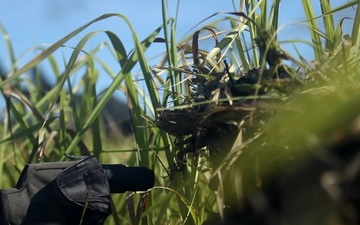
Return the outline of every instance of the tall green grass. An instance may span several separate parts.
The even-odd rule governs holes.
[[[125,195],[113,196],[115,207],[112,217],[108,219],[108,224],[201,224],[213,215],[223,212],[225,195],[241,195],[241,186],[234,193],[214,192],[208,187],[211,177],[219,171],[230,171],[239,166],[233,166],[232,155],[223,159],[220,168],[211,168],[206,156],[206,151],[199,151],[199,155],[190,156],[184,170],[169,175],[169,168],[175,164],[174,158],[178,151],[174,144],[175,138],[155,126],[155,120],[166,106],[183,107],[184,97],[189,94],[189,88],[186,84],[185,68],[191,68],[191,60],[187,60],[193,49],[181,49],[187,42],[191,47],[192,34],[182,40],[177,40],[177,17],[170,17],[167,0],[162,0],[163,19],[158,27],[143,40],[139,40],[137,33],[125,15],[117,14],[102,15],[77,29],[43,51],[23,66],[18,68],[10,37],[4,28],[0,26],[5,42],[12,67],[8,78],[0,82],[0,89],[7,103],[0,135],[0,187],[13,187],[25,163],[66,160],[65,154],[72,155],[94,154],[105,163],[125,163],[135,166],[145,166],[155,170],[156,176],[156,187],[149,192],[147,208],[139,218],[131,218],[129,211],[136,213],[129,205],[133,199],[136,204],[140,199],[140,195],[131,195],[127,199]],[[343,20],[334,21],[332,14],[357,5],[358,1],[350,1],[336,8],[332,8],[329,1],[320,1],[322,15],[315,15],[311,1],[302,0],[312,41],[311,45],[314,51],[316,67],[312,67],[296,56],[288,55],[297,69],[302,70],[304,87],[298,95],[336,89],[338,84],[345,80],[358,86],[359,74],[359,7],[355,11],[352,33],[349,40],[344,40],[341,25]],[[199,26],[221,31],[220,25],[228,23],[229,29],[222,35],[218,34],[219,42],[205,53],[207,62],[211,65],[226,58],[236,69],[240,68],[246,71],[259,67],[263,70],[267,68],[266,58],[271,49],[283,49],[278,41],[279,17],[282,12],[280,1],[259,1],[249,0],[238,3],[234,1],[234,9],[229,9],[230,13],[223,13],[221,18],[212,23],[207,21],[220,16],[214,15],[202,21]],[[114,93],[119,90],[123,92],[127,99],[134,131],[124,146],[117,146],[118,140],[105,135],[104,125],[99,116],[101,112]],[[85,34],[73,50],[71,56],[65,60],[65,71],[59,71],[59,62],[52,56],[55,52],[61,50],[70,39],[80,35],[88,26],[111,17],[125,21],[132,35],[134,46],[125,46],[117,34],[110,31],[99,31]],[[37,86],[31,86],[29,97],[22,93],[20,83],[25,82],[24,75],[27,71],[38,67],[42,61],[48,61],[54,74],[58,79],[56,85],[43,96]],[[83,50],[90,39],[102,33],[107,36],[106,46],[122,69],[114,72],[107,64],[96,56],[99,47],[87,54]],[[161,62],[161,68],[165,72],[164,76],[156,75],[150,68],[144,52],[155,43],[161,42],[164,46],[166,62]],[[101,96],[95,85],[100,80],[97,67],[101,67],[114,80]],[[258,136],[254,135],[243,141],[237,148],[238,153],[253,144],[258,147]],[[265,128],[265,134],[273,128],[279,129],[277,122],[290,120],[289,125],[296,119],[284,115],[281,119],[277,117],[274,123]],[[133,69],[136,65],[140,65],[144,83],[135,82]],[[79,84],[71,83],[71,76],[82,70],[86,71]],[[78,103],[75,96],[78,89],[83,89],[81,107],[77,107]],[[254,45],[261,43],[265,46],[262,52]],[[245,173],[249,166],[245,163],[241,170]],[[318,23],[318,19],[322,19],[324,23],[323,29]],[[201,36],[205,34],[202,29],[198,34]],[[109,151],[114,145],[117,150]],[[242,162],[246,159],[236,156]]]

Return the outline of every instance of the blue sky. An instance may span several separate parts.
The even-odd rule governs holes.
[[[119,13],[128,17],[141,39],[148,35],[162,23],[161,0],[138,0],[134,1],[114,0],[34,0],[30,1],[12,0],[3,0],[0,4],[0,22],[8,32],[14,45],[14,50],[17,58],[21,56],[25,51],[35,46],[48,46],[82,25],[105,13]],[[203,19],[216,12],[233,11],[233,5],[231,0],[181,0],[177,30],[179,41],[195,25]],[[282,0],[280,24],[285,25],[280,34],[282,38],[287,40],[302,39],[310,40],[305,25],[292,25],[293,23],[305,20],[300,0]],[[124,22],[116,17],[94,24],[65,45],[74,47],[80,39],[88,32],[98,30],[111,30],[117,34],[123,42],[129,52],[133,47],[132,40],[128,28]],[[0,63],[9,68],[9,58],[5,48],[4,41],[0,38]],[[87,44],[86,49],[90,50],[106,39],[105,35],[98,35]],[[301,53],[310,61],[313,56],[311,49],[304,45],[300,47]],[[162,45],[158,45],[149,51],[148,57],[154,56],[165,50]],[[29,51],[18,64],[23,65],[37,54],[33,51]],[[344,16],[353,17],[355,11],[351,9],[336,16],[336,21]],[[170,17],[175,15],[176,1],[169,0]],[[102,89],[109,85],[110,79],[104,78],[98,85]],[[62,61],[69,49],[64,49],[56,55]],[[313,1],[316,14],[320,16],[319,1]],[[100,53],[102,58],[106,60],[111,55],[105,51]],[[109,64],[116,63],[113,58],[109,58]],[[341,1],[332,1],[335,7]],[[345,33],[351,32],[346,27],[345,21]]]

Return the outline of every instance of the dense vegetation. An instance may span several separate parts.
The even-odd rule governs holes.
[[[107,224],[203,224],[206,220],[211,225],[223,220],[232,225],[231,220],[244,224],[272,224],[276,223],[303,224],[354,224],[359,222],[358,191],[354,190],[360,165],[358,158],[360,128],[359,119],[360,11],[357,1],[349,1],[334,9],[328,0],[320,0],[322,15],[314,15],[311,1],[302,1],[312,42],[307,44],[313,48],[315,59],[308,59],[286,52],[278,40],[278,18],[282,11],[280,1],[243,1],[227,13],[211,15],[195,27],[203,27],[182,40],[176,40],[176,20],[168,15],[167,1],[163,0],[163,20],[161,26],[141,41],[124,14],[108,14],[98,17],[59,40],[21,68],[17,68],[17,60],[13,53],[11,40],[5,39],[13,66],[8,76],[0,82],[0,89],[7,103],[0,129],[0,188],[14,186],[21,170],[26,163],[66,160],[65,154],[78,156],[93,154],[105,163],[123,163],[153,168],[157,176],[156,187],[146,193],[113,196],[114,210]],[[63,72],[59,70],[59,64],[52,55],[68,41],[92,24],[114,16],[126,22],[132,34],[134,47],[124,46],[120,38],[110,30],[87,33],[74,48]],[[126,134],[120,129],[106,129],[111,122],[102,111],[118,89],[126,95],[126,106],[117,110],[129,110],[132,132]],[[108,36],[107,46],[121,69],[115,72],[96,56],[99,47],[85,54],[82,50],[93,36],[101,32]],[[57,79],[56,85],[43,91],[39,63],[48,60]],[[342,33],[342,20],[334,21],[332,14],[351,7],[354,9],[351,34]],[[163,45],[166,53],[156,67],[150,67],[144,52],[155,43]],[[114,80],[104,93],[99,93],[95,86],[99,78],[99,68]],[[143,82],[135,82],[133,68],[140,65]],[[81,70],[86,71],[79,83],[72,83],[70,77]],[[202,40],[214,39],[213,49],[200,49]],[[25,79],[23,74],[31,69],[35,75],[35,82]],[[133,201],[141,207],[135,210],[132,206]],[[292,41],[295,47],[302,40]],[[319,21],[323,21],[324,27],[319,27]],[[224,24],[231,27],[223,31]],[[2,34],[8,37],[3,27]],[[147,204],[141,204],[146,198]]]

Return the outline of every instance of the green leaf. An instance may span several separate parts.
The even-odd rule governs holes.
[[[71,143],[66,151],[67,154],[71,154],[74,149],[76,145],[82,138],[85,133],[90,127],[99,114],[102,109],[112,96],[115,91],[119,86],[124,79],[128,76],[130,76],[130,72],[131,70],[139,60],[138,51],[145,51],[155,39],[158,34],[160,29],[156,30],[147,37],[144,41],[140,43],[138,39],[137,35],[131,24],[127,18],[119,14],[115,14],[124,20],[128,25],[131,31],[133,36],[133,40],[136,47],[136,51],[134,51],[127,61],[123,64],[122,68],[104,94],[102,98],[98,103],[85,122],[85,123],[81,130],[77,134]]]

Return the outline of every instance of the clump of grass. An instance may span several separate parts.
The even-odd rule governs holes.
[[[156,187],[147,194],[113,196],[114,211],[107,224],[200,224],[218,214],[224,218],[226,208],[232,206],[234,198],[240,208],[249,196],[257,190],[280,168],[289,164],[289,157],[301,158],[304,148],[311,145],[311,140],[320,139],[317,144],[321,145],[324,136],[347,130],[358,112],[358,107],[351,108],[344,99],[354,104],[356,96],[350,97],[350,86],[358,87],[359,67],[359,16],[355,19],[351,36],[342,37],[341,22],[335,25],[331,14],[358,4],[355,0],[333,9],[328,1],[320,1],[324,23],[324,32],[320,32],[310,1],[303,1],[304,9],[311,34],[315,57],[314,66],[286,52],[278,40],[280,1],[273,0],[270,7],[269,1],[242,1],[239,8],[234,7],[234,12],[214,14],[200,23],[219,15],[226,17],[204,26],[181,41],[176,40],[177,20],[168,16],[167,0],[162,0],[163,14],[162,24],[141,42],[126,16],[118,14],[106,14],[84,25],[44,50],[31,61],[18,69],[10,40],[6,42],[13,67],[10,76],[0,82],[0,88],[7,102],[6,116],[1,126],[0,161],[1,187],[13,186],[24,163],[65,160],[65,154],[74,155],[94,154],[105,163],[124,163],[152,168],[157,175]],[[106,149],[109,143],[116,143],[118,134],[106,136],[99,115],[114,93],[119,90],[126,96],[133,132],[126,144],[113,151]],[[75,47],[62,72],[52,54],[64,47],[66,42],[92,24],[111,17],[116,17],[126,22],[133,36],[133,49],[124,46],[119,36],[111,31],[92,32],[85,35]],[[32,87],[28,97],[20,91],[23,74],[30,69],[38,67],[43,60],[48,60],[57,79],[57,84],[44,94]],[[119,64],[120,70],[114,71],[96,56],[100,46],[87,54],[83,50],[90,39],[99,33],[104,33],[108,39],[105,45]],[[156,42],[164,43],[166,55],[157,68],[151,70],[144,52]],[[98,67],[102,67],[113,80],[110,86],[102,94],[94,87],[98,80]],[[209,33],[215,44],[213,48],[207,51],[199,44],[205,32]],[[144,80],[143,85],[134,81],[132,72],[136,64],[140,66]],[[86,72],[79,85],[72,83],[70,77],[81,70]],[[82,108],[77,110],[76,93],[78,89],[83,89]],[[219,23],[230,23],[230,30],[220,35]],[[142,207],[145,198],[150,202],[147,208]],[[133,202],[138,203],[139,209],[135,212]],[[153,72],[160,70],[166,74],[162,75]],[[2,28],[2,33],[7,37],[6,31]],[[336,104],[331,103],[334,97]]]
[[[275,168],[280,168],[295,151],[298,162],[302,162],[301,156],[309,143],[309,137],[301,139],[302,143],[296,142],[296,135],[300,134],[294,130],[291,110],[297,110],[293,104],[306,107],[306,103],[301,103],[302,96],[312,102],[312,97],[304,93],[316,93],[320,91],[329,94],[341,79],[358,80],[358,45],[349,44],[356,40],[356,34],[352,39],[348,36],[342,37],[341,20],[336,30],[331,18],[333,13],[356,4],[352,2],[332,10],[325,0],[321,2],[325,29],[325,33],[320,32],[314,16],[309,14],[312,9],[309,2],[304,1],[304,8],[308,17],[308,25],[312,31],[315,55],[318,65],[314,67],[284,51],[277,38],[280,1],[274,1],[269,12],[266,1],[256,4],[252,0],[242,8],[246,13],[233,12],[226,13],[240,17],[236,19],[227,17],[233,28],[223,39],[219,38],[215,29],[208,26],[194,32],[191,51],[179,52],[183,64],[176,68],[170,61],[167,70],[183,73],[183,82],[176,83],[184,90],[179,94],[174,87],[169,101],[175,103],[159,111],[156,123],[158,127],[175,137],[173,142],[178,153],[171,171],[181,171],[198,178],[196,170],[202,173],[211,170],[211,176],[198,179],[206,183],[216,192],[217,211],[224,216],[223,209],[233,203],[234,195],[238,196],[238,205],[244,204],[244,190],[249,191],[242,174],[246,172],[254,184],[250,185],[255,191],[265,181]],[[215,47],[208,52],[198,48],[199,34],[204,31],[209,32],[215,43]],[[295,134],[288,138],[278,139],[278,133],[268,120],[280,121],[286,131]],[[238,78],[226,62],[224,58],[230,58],[229,62],[238,62],[244,70]],[[250,55],[245,47],[246,39],[242,39],[248,30],[251,43],[255,45]],[[298,126],[301,131],[313,133],[313,128]],[[318,109],[313,110],[314,116],[327,100],[320,101]],[[292,149],[291,153],[278,152],[279,148]],[[211,163],[205,163],[200,159],[206,155]],[[185,58],[192,58],[191,70]],[[232,180],[229,171],[237,177],[237,181]],[[268,153],[256,149],[262,149],[265,145]],[[286,139],[297,143],[287,144]],[[349,58],[349,50],[354,54]],[[282,117],[272,116],[279,113]],[[325,40],[325,45],[321,44],[321,40]],[[349,116],[351,122],[355,116]],[[351,86],[357,84],[346,82]],[[251,154],[259,155],[259,159]],[[174,179],[182,179],[175,175]],[[334,97],[341,93],[337,91]],[[333,121],[328,117],[326,121]],[[259,162],[260,157],[265,160]]]

